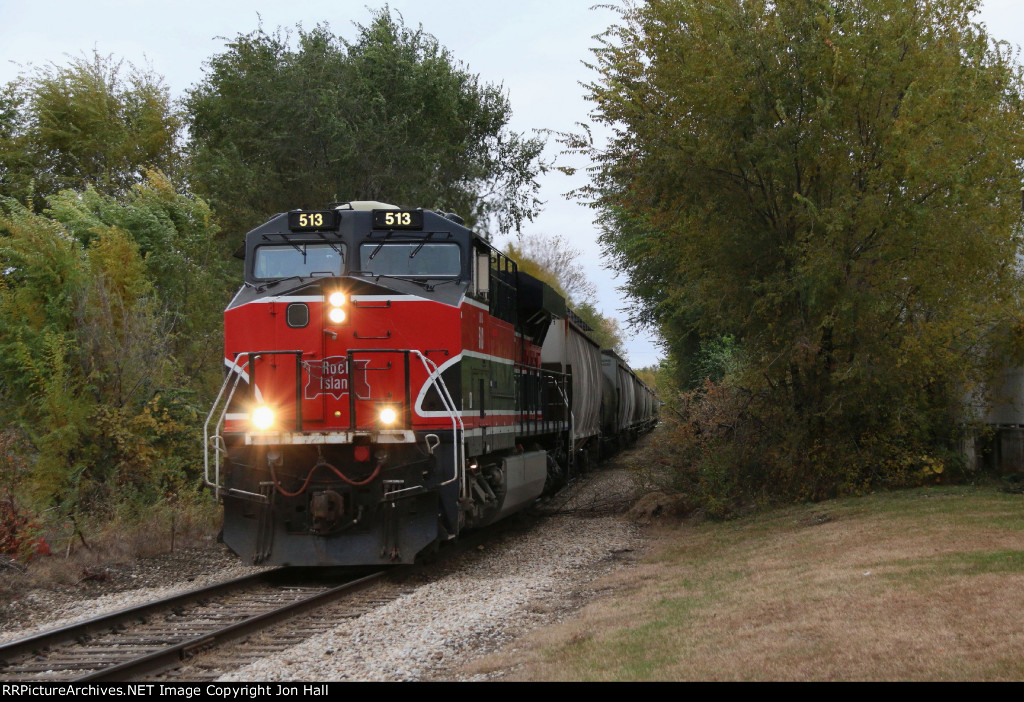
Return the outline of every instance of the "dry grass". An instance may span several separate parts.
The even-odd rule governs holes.
[[[24,568],[0,569],[0,602],[24,589],[74,585],[90,578],[107,566],[133,562],[137,559],[164,554],[210,541],[220,528],[220,509],[212,499],[198,499],[173,503],[164,503],[149,507],[144,514],[119,515],[102,522],[81,524],[81,533],[75,530],[72,524],[52,525],[46,535],[53,555],[34,559]]]
[[[616,574],[606,583],[614,593],[588,606],[577,619],[536,633],[516,647],[472,664],[467,673],[506,671],[505,679],[595,681],[686,680],[1024,680],[1024,619],[1019,614],[1024,585],[1024,498],[988,488],[948,488],[944,486],[787,508],[730,522],[662,527],[644,564]]]

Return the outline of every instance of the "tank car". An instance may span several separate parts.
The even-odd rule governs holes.
[[[526,507],[565,480],[580,456],[600,443],[601,390],[600,349],[571,321],[564,299],[548,285],[517,270],[516,265],[454,215],[375,202],[354,202],[324,210],[283,212],[245,235],[244,284],[225,310],[224,383],[205,425],[206,480],[224,505],[223,541],[250,562],[274,565],[339,566],[407,563],[466,529],[482,527]]]

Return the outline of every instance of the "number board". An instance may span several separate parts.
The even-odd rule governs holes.
[[[419,230],[423,230],[423,212],[420,210],[378,210],[374,209],[372,213],[374,229],[396,229]]]
[[[336,230],[338,226],[338,211],[330,210],[328,211],[297,211],[288,213],[288,228],[292,231],[303,231]]]

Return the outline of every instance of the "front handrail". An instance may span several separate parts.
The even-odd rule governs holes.
[[[453,477],[447,481],[440,483],[439,487],[445,486],[456,480],[459,476],[459,465],[465,466],[465,426],[461,415],[445,384],[437,364],[418,351],[412,350],[420,359],[428,373],[428,380],[434,384],[453,422]],[[462,471],[463,482],[461,492],[464,498],[467,494],[468,487],[465,478],[465,472]]]
[[[230,406],[241,381],[246,379],[254,394],[258,393],[255,383],[254,365],[257,358],[266,355],[296,355],[296,431],[302,432],[301,357],[302,351],[284,351],[244,351],[235,354],[235,360],[229,364],[227,374],[204,424],[204,483],[220,494],[223,490],[221,483],[222,456],[227,453],[223,430]],[[444,479],[437,487],[444,487],[462,478],[461,493],[465,496],[468,486],[460,466],[465,464],[465,425],[456,403],[446,385],[438,366],[421,351],[414,349],[350,349],[346,355],[350,378],[354,367],[354,355],[382,353],[400,353],[405,355],[406,416],[407,425],[411,427],[413,398],[411,393],[408,358],[409,354],[415,355],[421,362],[427,374],[427,382],[436,389],[452,425],[453,435],[452,475]],[[350,392],[350,430],[355,433],[355,405],[357,398],[353,388]],[[264,495],[232,489],[231,493],[262,501],[266,499]]]
[[[242,354],[238,354],[229,366],[228,372],[208,415],[204,424],[204,483],[219,492],[221,488],[220,481],[220,458],[222,453],[226,453],[222,432],[222,428],[232,399],[244,372],[238,362]],[[212,481],[210,474],[210,452],[211,446],[214,450],[214,475]],[[214,433],[210,434],[210,423],[220,407],[220,414],[214,426]],[[230,390],[225,400],[224,394],[230,384]],[[221,399],[224,399],[222,408]],[[245,365],[248,365],[249,357]]]
[[[464,497],[468,488],[463,471],[458,468],[465,463],[465,427],[461,414],[444,381],[438,366],[421,351],[414,349],[349,349],[347,356],[350,377],[356,355],[392,353],[403,354],[405,358],[404,370],[405,374],[406,425],[412,427],[413,399],[411,392],[408,357],[411,353],[420,359],[427,374],[427,382],[437,389],[444,408],[452,422],[453,434],[453,473],[451,477],[441,482],[438,487],[445,487],[463,476],[461,491]],[[349,397],[350,417],[350,427],[354,432],[356,428],[356,403],[358,399],[354,391],[350,391]],[[405,490],[392,493],[397,494]]]
[[[302,350],[272,351],[245,351],[236,353],[234,360],[228,365],[228,372],[204,424],[204,483],[215,490],[219,496],[223,490],[220,473],[221,465],[221,456],[227,453],[226,444],[222,434],[228,411],[241,380],[246,379],[254,396],[258,392],[255,381],[255,360],[266,355],[296,355],[296,424],[300,431],[302,425],[301,364]],[[266,495],[234,489],[229,492],[260,501],[266,501]],[[213,477],[211,481],[210,473],[210,453],[213,448]],[[219,409],[214,431],[210,433],[210,424]],[[244,356],[246,363],[239,363]],[[248,367],[248,378],[244,369]]]

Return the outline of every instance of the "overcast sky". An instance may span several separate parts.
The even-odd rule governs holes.
[[[0,0],[0,84],[14,79],[24,68],[55,63],[64,66],[70,57],[90,55],[93,50],[149,68],[163,77],[175,97],[203,78],[203,62],[224,49],[225,40],[254,29],[261,23],[266,30],[301,25],[307,29],[326,21],[337,35],[354,38],[354,23],[368,24],[372,10],[382,4],[371,0],[261,0],[250,2],[235,0]],[[577,122],[586,120],[589,109],[580,84],[593,78],[582,62],[589,59],[594,35],[606,29],[616,16],[612,10],[593,7],[597,0],[521,0],[512,3],[489,0],[391,0],[389,6],[403,16],[408,26],[420,25],[485,81],[504,85],[513,109],[512,129],[525,133],[536,129],[571,130]],[[650,336],[626,325],[625,300],[617,289],[618,281],[603,267],[590,210],[564,197],[564,193],[584,182],[580,175],[572,179],[557,173],[544,177],[541,197],[547,203],[541,216],[523,231],[565,235],[580,249],[599,289],[599,306],[604,314],[621,319],[631,366],[640,367],[654,363],[662,354]],[[1024,0],[985,0],[979,18],[994,36],[1019,46],[1024,43]],[[557,144],[549,144],[549,157],[554,157]]]

